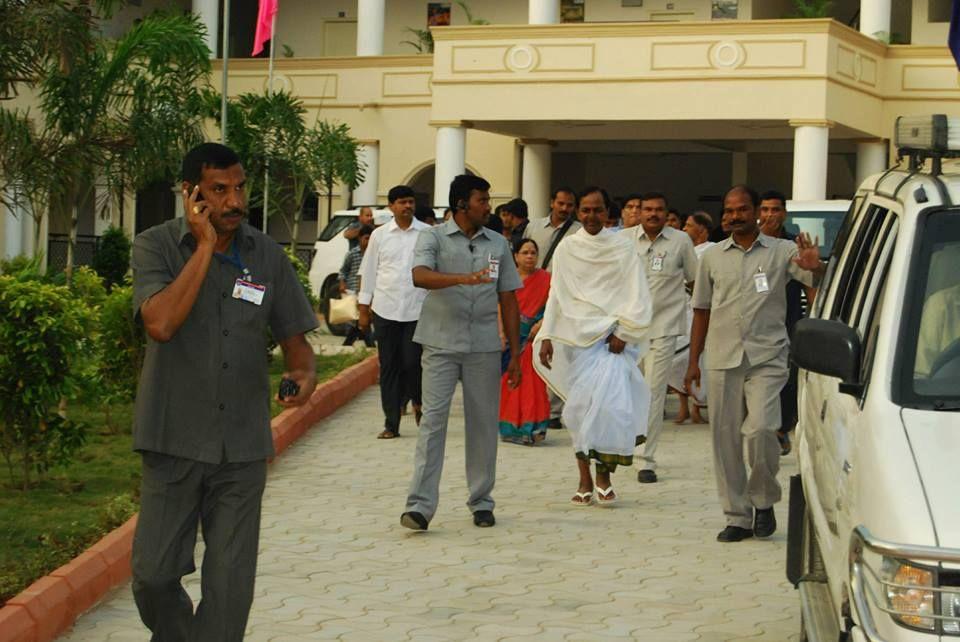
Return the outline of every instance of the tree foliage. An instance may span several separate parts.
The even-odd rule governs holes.
[[[146,17],[116,41],[100,38],[98,24],[118,2],[81,0],[0,0],[4,16],[11,21],[0,29],[24,29],[26,42],[0,45],[0,95],[15,93],[18,87],[28,87],[39,96],[39,113],[0,107],[0,175],[0,182],[14,185],[26,195],[43,195],[29,200],[33,208],[69,222],[70,236],[67,263],[68,279],[72,271],[73,253],[80,205],[89,200],[96,182],[105,182],[112,194],[138,189],[155,180],[173,176],[184,152],[202,139],[202,102],[197,82],[207,77],[210,67],[203,26],[193,14],[159,13]]]
[[[131,243],[122,229],[111,226],[102,234],[93,263],[93,269],[103,278],[107,288],[112,289],[115,285],[123,283],[129,270],[131,247]]]
[[[802,18],[823,18],[830,17],[830,12],[833,3],[832,0],[794,0],[794,5],[797,17]]]

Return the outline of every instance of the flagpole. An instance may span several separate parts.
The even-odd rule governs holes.
[[[268,66],[267,96],[272,96],[273,91],[274,58],[276,34],[275,26],[276,20],[276,13],[271,18],[271,29],[270,48]],[[269,183],[270,151],[268,144],[268,152],[265,161],[264,192],[264,198],[262,224],[262,230],[265,235],[267,233],[268,227]],[[295,255],[297,240],[292,239],[291,243],[293,252]]]
[[[227,117],[228,66],[229,54],[229,34],[230,12],[230,0],[224,0],[223,13],[222,44],[222,81],[221,104],[221,121],[220,125],[221,133],[221,143],[226,145],[227,141],[227,128],[228,124]]]

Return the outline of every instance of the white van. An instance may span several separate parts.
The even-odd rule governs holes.
[[[322,314],[326,317],[330,298],[339,298],[338,275],[349,246],[348,240],[342,234],[350,224],[355,221],[359,213],[359,208],[351,210],[343,210],[335,211],[329,222],[320,233],[314,247],[315,251],[309,270],[309,280],[312,290],[318,297]],[[375,208],[374,213],[374,226],[380,226],[392,220],[394,214],[387,208]],[[346,331],[346,326],[328,324],[328,328],[332,334],[343,335]],[[435,215],[442,220],[444,208],[434,208]]]
[[[960,636],[960,307],[960,174],[941,173],[941,158],[957,155],[946,142],[960,135],[960,118],[934,117],[897,119],[897,145],[910,164],[867,179],[857,192],[830,253],[827,271],[809,318],[798,322],[792,341],[791,355],[799,367],[798,475],[791,480],[787,577],[798,586],[802,607],[802,640],[907,641],[926,642]]]

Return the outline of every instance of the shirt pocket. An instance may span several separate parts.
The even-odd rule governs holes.
[[[266,326],[273,300],[274,294],[274,284],[271,280],[266,282],[256,282],[256,284],[264,287],[264,294],[262,302],[258,305],[249,301],[237,300],[237,302],[240,306],[241,316],[241,322],[246,325],[251,325]]]

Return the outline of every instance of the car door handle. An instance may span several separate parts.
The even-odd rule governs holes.
[[[851,465],[849,461],[845,460],[844,461],[842,465],[842,469],[845,474],[849,475],[853,468],[852,463]]]
[[[824,400],[822,406],[820,414],[820,419],[822,423],[825,419],[826,412],[827,408],[827,402],[828,401]]]

